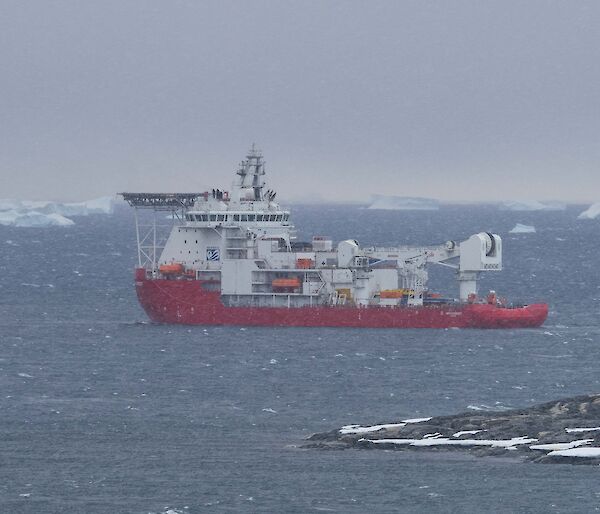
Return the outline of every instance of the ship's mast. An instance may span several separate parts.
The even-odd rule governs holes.
[[[241,162],[237,172],[238,178],[234,185],[234,190],[238,200],[246,200],[261,201],[264,199],[263,194],[263,189],[265,185],[264,174],[265,176],[265,163],[261,152],[257,149],[255,144],[253,144],[245,160]],[[245,194],[251,189],[252,195]]]

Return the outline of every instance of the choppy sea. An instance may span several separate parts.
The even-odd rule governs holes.
[[[76,226],[38,229],[0,227],[0,513],[144,513],[251,512],[263,513],[356,512],[591,512],[600,510],[600,468],[590,466],[533,464],[498,458],[477,458],[452,452],[321,451],[297,449],[307,435],[354,423],[369,424],[472,410],[523,407],[571,395],[600,392],[600,220],[576,220],[582,206],[555,212],[510,212],[490,206],[446,206],[437,212],[371,211],[355,206],[297,206],[293,212],[299,240],[317,234],[381,245],[440,243],[450,238],[460,240],[482,230],[498,232],[504,239],[504,272],[487,274],[480,286],[517,301],[547,300],[551,307],[547,323],[540,329],[496,331],[468,330],[396,330],[164,326],[149,323],[134,294],[133,269],[136,262],[133,214],[123,206],[113,216],[75,217]],[[453,276],[447,268],[431,270],[431,285],[446,293],[454,290]],[[516,222],[535,226],[536,234],[508,234]]]

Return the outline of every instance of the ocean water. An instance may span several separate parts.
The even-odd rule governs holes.
[[[484,229],[504,236],[504,272],[486,275],[480,285],[518,301],[546,300],[552,305],[548,321],[541,329],[497,331],[465,330],[389,330],[162,326],[149,323],[135,297],[132,274],[136,258],[132,212],[119,208],[114,216],[75,217],[76,226],[38,229],[0,227],[0,512],[13,513],[377,512],[591,512],[600,510],[600,471],[599,467],[521,463],[510,459],[476,458],[454,452],[319,451],[297,449],[307,435],[352,423],[366,424],[480,409],[523,407],[562,397],[600,391],[600,278],[598,272],[600,221],[576,221],[580,206],[557,212],[516,213],[483,206],[448,206],[432,212],[371,211],[354,206],[297,206],[293,212],[299,240],[315,234],[357,239],[364,244],[419,244],[458,240]],[[431,270],[431,285],[447,293],[455,289],[451,271],[440,267]],[[507,234],[517,222],[537,227],[536,234]]]

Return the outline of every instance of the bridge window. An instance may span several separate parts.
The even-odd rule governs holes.
[[[211,214],[210,216],[209,214],[209,220],[212,221],[216,221],[216,216],[215,214]]]
[[[281,222],[282,220],[282,215],[277,215],[276,220],[276,221]]]
[[[240,221],[240,215],[238,214],[234,214],[233,217],[234,221]]]
[[[217,216],[217,221],[224,221],[224,217],[225,219],[224,215],[221,214]]]
[[[256,220],[259,221],[263,221],[263,215],[261,214],[257,214],[256,216]]]
[[[241,217],[241,221],[248,221],[248,218],[246,214],[242,214]]]
[[[276,221],[276,215],[272,214],[270,216],[270,220],[271,222]]]
[[[248,221],[255,221],[255,215],[253,214],[249,214],[248,217]]]

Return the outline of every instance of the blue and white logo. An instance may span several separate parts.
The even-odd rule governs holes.
[[[215,247],[208,247],[206,250],[206,257],[207,261],[219,261],[220,259],[220,252],[219,248]]]

